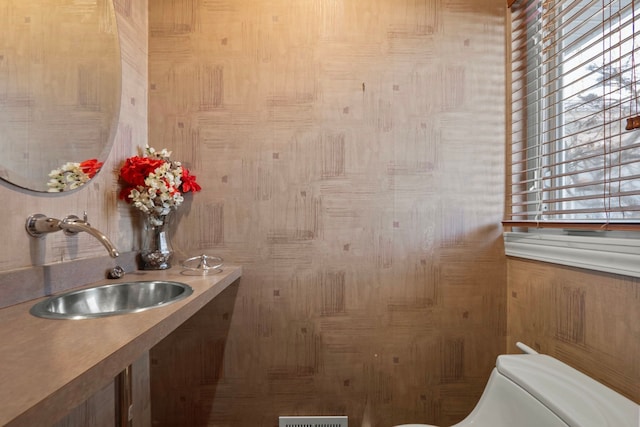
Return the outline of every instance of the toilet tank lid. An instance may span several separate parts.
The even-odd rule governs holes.
[[[530,393],[571,427],[638,427],[640,420],[640,406],[627,398],[591,378],[566,364],[548,355],[534,354],[504,355],[498,356],[496,367],[499,372]]]

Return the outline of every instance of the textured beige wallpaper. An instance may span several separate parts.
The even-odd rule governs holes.
[[[244,265],[244,275],[234,294],[222,299],[152,354],[154,421],[162,425],[275,426],[278,414],[347,414],[354,426],[386,426],[409,422],[450,424],[466,416],[478,399],[498,354],[505,350],[506,296],[505,259],[501,244],[504,130],[505,8],[503,1],[385,0],[255,0],[168,0],[150,2],[149,111],[150,144],[167,148],[192,168],[203,188],[182,212],[174,243],[183,256],[207,252]]]

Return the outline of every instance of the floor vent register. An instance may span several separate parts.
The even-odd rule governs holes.
[[[279,416],[279,427],[348,427],[348,416]]]

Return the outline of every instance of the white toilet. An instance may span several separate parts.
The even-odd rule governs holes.
[[[498,355],[496,366],[478,403],[470,415],[462,421],[451,427],[640,427],[640,405],[554,358],[540,354]],[[430,427],[424,424],[405,424],[397,427]]]

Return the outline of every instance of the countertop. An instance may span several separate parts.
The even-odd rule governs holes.
[[[170,280],[188,284],[195,290],[190,297],[165,306],[141,312],[93,319],[75,320],[53,320],[34,317],[29,313],[30,307],[43,298],[11,306],[0,310],[0,400],[0,426],[30,426],[51,424],[113,380],[115,376],[170,333],[241,276],[243,270],[238,266],[224,266],[222,271],[216,274],[200,275],[185,274],[179,267],[161,271],[134,271],[117,280],[102,280],[86,286],[145,280]]]

